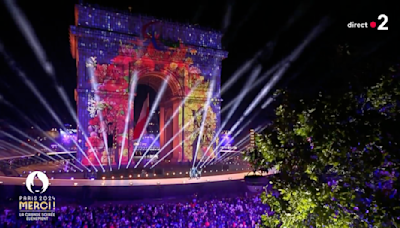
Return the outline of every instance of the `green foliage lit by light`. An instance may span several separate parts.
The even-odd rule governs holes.
[[[400,191],[398,178],[400,159],[399,141],[400,136],[398,120],[399,116],[400,84],[396,76],[398,67],[377,68],[369,73],[381,76],[373,84],[371,81],[349,78],[349,83],[337,90],[328,90],[301,97],[286,91],[277,91],[282,101],[276,109],[276,119],[262,134],[256,136],[256,144],[263,160],[262,165],[264,169],[278,168],[279,174],[270,177],[272,188],[279,192],[279,198],[269,190],[262,195],[262,200],[270,206],[273,214],[263,216],[263,226],[268,227],[277,227],[280,223],[282,228],[309,227],[343,228],[352,227],[399,227],[400,205],[400,197],[396,190]],[[348,55],[353,54],[342,46],[342,51]],[[353,72],[357,77],[358,71]]]

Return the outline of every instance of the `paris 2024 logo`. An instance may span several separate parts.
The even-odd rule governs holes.
[[[50,184],[47,176],[44,172],[38,171],[34,171],[27,176],[25,183],[27,190],[34,195],[23,196],[19,196],[19,217],[25,217],[27,221],[48,221],[50,217],[55,217],[55,208],[56,210],[55,201],[55,197],[53,196],[43,194],[48,188]],[[32,188],[35,186],[35,180],[36,178],[36,184],[39,180],[43,184],[39,190],[40,185],[36,186],[37,190]]]
[[[27,176],[26,181],[26,186],[28,191],[34,194],[35,193],[40,193],[40,194],[45,192],[49,186],[49,180],[46,174],[40,171],[34,171]],[[34,182],[36,176],[42,183],[42,187],[41,190],[32,190],[32,186],[34,186]]]

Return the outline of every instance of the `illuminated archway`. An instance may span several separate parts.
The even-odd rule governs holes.
[[[155,19],[77,5],[75,9],[75,26],[71,26],[70,33],[71,52],[76,61],[78,82],[75,96],[78,108],[78,141],[84,152],[79,154],[79,158],[91,164],[103,163],[103,165],[121,163],[126,164],[133,151],[133,147],[131,142],[133,115],[133,103],[129,104],[129,91],[132,75],[138,74],[138,83],[147,84],[157,92],[163,82],[169,75],[168,87],[160,104],[160,131],[165,127],[165,131],[160,132],[160,143],[162,147],[176,135],[172,142],[161,155],[168,153],[174,148],[170,158],[175,161],[185,161],[192,160],[193,154],[193,146],[196,139],[196,133],[199,129],[195,126],[193,113],[203,107],[207,99],[207,95],[210,85],[210,80],[215,79],[216,83],[207,121],[207,139],[213,138],[218,130],[220,123],[220,83],[221,63],[222,59],[227,57],[227,52],[221,49],[221,33],[202,29],[189,25],[168,22],[158,21],[157,25],[149,23]],[[112,147],[118,152],[122,152],[121,161],[116,156],[111,163],[107,156],[107,144],[102,134],[111,132],[106,127],[115,125],[114,129],[115,141]],[[128,138],[124,135],[125,117],[130,113],[128,124]],[[155,37],[140,37],[143,32],[147,34],[160,34]],[[175,111],[179,113],[172,118],[170,126],[164,127]],[[185,104],[180,107],[183,98],[187,98]]]
[[[143,71],[138,73],[139,78],[137,83],[149,86],[155,91],[160,92],[160,89],[166,80],[168,84],[164,92],[158,105],[159,109],[159,135],[160,149],[163,149],[158,157],[162,157],[175,148],[175,150],[166,157],[170,160],[174,160],[179,161],[184,160],[182,151],[183,147],[181,127],[179,124],[179,118],[182,118],[176,110],[179,109],[184,97],[184,91],[177,78],[171,71],[167,76],[164,74],[154,72]],[[178,113],[177,115],[173,115],[174,113]]]

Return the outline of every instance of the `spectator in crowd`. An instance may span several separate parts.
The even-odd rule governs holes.
[[[52,218],[47,221],[27,222],[24,217],[19,217],[18,212],[7,209],[2,211],[0,218],[1,223],[3,227],[20,227],[45,228],[49,227],[84,228],[96,227],[105,228],[194,228],[200,227],[215,228],[255,228],[260,221],[262,214],[266,213],[268,208],[262,204],[259,197],[251,194],[246,194],[246,196],[205,199],[196,199],[183,203],[182,202],[176,203],[169,202],[151,204],[147,203],[124,205],[117,205],[111,204],[100,206],[87,207],[79,206],[66,206],[56,209],[56,217]]]

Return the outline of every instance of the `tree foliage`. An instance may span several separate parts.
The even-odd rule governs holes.
[[[400,83],[396,76],[398,67],[389,62],[377,63],[369,62],[343,73],[344,77],[331,89],[327,87],[323,90],[309,94],[299,94],[286,90],[277,91],[281,103],[276,109],[276,119],[264,132],[256,137],[256,143],[265,161],[265,169],[276,168],[279,174],[270,177],[270,183],[262,198],[270,207],[271,211],[263,217],[263,224],[267,227],[325,227],[329,228],[344,227],[400,227],[399,176],[399,142],[400,136],[399,127]],[[342,46],[339,50],[339,54],[350,55],[350,50]]]
[[[244,152],[243,156],[243,160],[249,162],[251,165],[252,163],[252,171],[255,175],[256,173],[257,172],[262,171],[263,165],[265,161],[265,159],[263,158],[261,153],[259,149],[256,147],[257,148],[252,148],[245,151]]]

